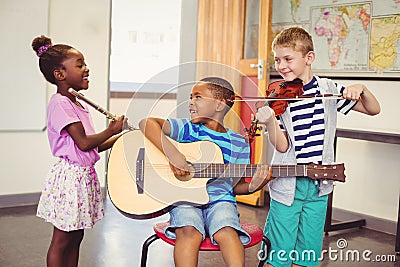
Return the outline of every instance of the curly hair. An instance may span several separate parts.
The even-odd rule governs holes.
[[[226,110],[228,110],[233,106],[234,102],[232,101],[234,97],[234,90],[231,84],[226,80],[222,78],[216,77],[208,77],[201,79],[200,82],[204,82],[208,84],[208,88],[211,92],[212,93],[214,98],[222,100],[222,99],[226,101],[226,105],[230,108]]]
[[[40,70],[44,76],[47,81],[53,84],[56,84],[56,80],[53,74],[54,71],[63,67],[62,63],[67,57],[71,49],[75,49],[73,47],[65,44],[60,44],[52,45],[52,40],[44,35],[39,36],[41,37],[36,37],[32,42],[32,48],[36,53],[39,57],[39,66]],[[47,49],[43,49],[44,46]]]

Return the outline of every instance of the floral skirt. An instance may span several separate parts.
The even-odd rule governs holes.
[[[37,210],[37,216],[42,218],[51,223],[57,228],[64,231],[71,231],[93,227],[95,223],[104,217],[104,206],[99,182],[95,170],[93,166],[83,167],[74,165],[61,158],[57,163],[54,164],[46,178],[43,191],[42,191]]]

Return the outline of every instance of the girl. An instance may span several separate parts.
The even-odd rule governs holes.
[[[93,227],[96,222],[103,218],[104,214],[103,202],[98,179],[93,165],[99,160],[99,152],[110,148],[119,136],[124,124],[124,116],[110,123],[107,129],[97,134],[95,133],[87,105],[78,101],[75,97],[68,92],[69,87],[77,91],[88,89],[89,81],[89,70],[81,52],[68,45],[62,44],[52,45],[51,39],[42,35],[33,40],[32,47],[39,58],[39,68],[47,81],[57,86],[57,93],[51,96],[47,110],[47,121],[48,138],[53,155],[59,158],[50,171],[45,182],[38,206],[37,215],[54,225],[53,235],[47,255],[47,266],[78,266],[79,252],[80,245],[84,235],[84,229]]]

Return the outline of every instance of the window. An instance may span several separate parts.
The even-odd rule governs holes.
[[[178,72],[172,72],[174,75],[158,75],[169,68],[178,66],[179,62],[180,40],[181,4],[181,0],[148,0],[144,1],[140,0],[117,0],[112,2],[111,31],[110,81],[110,92],[129,92],[162,93],[177,87],[178,81]]]

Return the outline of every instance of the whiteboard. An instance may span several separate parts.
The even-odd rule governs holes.
[[[2,98],[2,103],[0,107],[1,116],[0,131],[29,131],[44,130],[46,125],[46,115],[47,97],[46,82],[39,69],[38,62],[38,58],[31,47],[31,43],[34,38],[43,34],[47,36],[48,30],[48,22],[49,0],[0,0],[0,33],[2,37],[0,55],[2,62],[0,65],[0,78],[1,82],[0,91]]]

